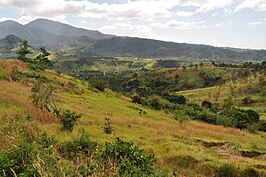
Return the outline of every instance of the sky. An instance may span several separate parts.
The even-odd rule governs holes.
[[[104,33],[122,36],[129,36],[177,42],[197,44],[206,44],[215,46],[245,48],[260,49],[266,49],[266,0],[0,0],[0,21],[13,20],[25,24],[38,18],[44,18],[61,22],[74,26],[92,30],[98,30]]]

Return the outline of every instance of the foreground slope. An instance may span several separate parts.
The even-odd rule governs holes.
[[[217,169],[224,164],[234,164],[242,170],[250,168],[254,169],[260,173],[260,176],[266,176],[266,163],[265,159],[266,147],[266,134],[261,132],[254,134],[244,131],[220,126],[216,126],[194,121],[187,121],[180,123],[171,118],[173,117],[161,111],[156,111],[131,103],[129,99],[110,91],[100,92],[89,86],[86,82],[64,75],[51,71],[33,71],[28,68],[26,64],[16,61],[0,61],[0,116],[6,115],[10,117],[15,114],[26,115],[30,115],[34,121],[42,131],[54,136],[61,142],[77,137],[81,129],[83,129],[88,132],[93,140],[98,140],[102,145],[106,140],[111,141],[118,137],[123,139],[132,141],[145,150],[145,152],[155,154],[157,159],[157,165],[162,168],[166,168],[176,169],[180,175],[195,176],[216,176]],[[56,95],[56,99],[62,108],[69,109],[83,115],[75,127],[72,133],[61,132],[59,123],[55,116],[45,111],[41,111],[34,106],[29,98],[31,94],[31,86],[37,80],[32,75],[24,73],[33,73],[46,77],[57,88]],[[0,152],[11,146],[11,143],[18,143],[19,137],[14,133],[11,137],[4,134],[4,129],[0,128],[2,140],[5,144],[0,145]],[[103,132],[104,122],[106,117],[110,117],[110,122],[114,130],[113,134],[108,135]],[[14,76],[14,67],[23,74]],[[138,114],[140,109],[144,110],[148,113],[144,115]]]

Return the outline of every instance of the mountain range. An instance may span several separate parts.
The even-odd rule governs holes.
[[[20,40],[28,40],[32,48],[35,49],[39,48],[43,46],[53,52],[61,54],[70,54],[82,56],[120,56],[141,57],[164,58],[178,58],[201,59],[207,59],[219,61],[231,61],[266,60],[266,50],[244,50],[232,48],[223,48],[206,45],[201,45],[181,43],[168,42],[156,40],[131,37],[123,37],[106,34],[96,31],[78,28],[65,24],[45,19],[38,19],[25,25],[22,25],[13,21],[5,21],[0,23],[0,52],[3,53],[10,51],[12,47],[15,47]]]

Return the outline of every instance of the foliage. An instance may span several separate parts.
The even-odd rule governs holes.
[[[154,164],[155,160],[153,155],[145,155],[143,151],[136,146],[131,142],[127,142],[117,138],[114,143],[105,142],[105,148],[101,151],[100,155],[106,162],[111,161],[111,162],[118,170],[120,176],[148,176],[154,174]]]
[[[257,102],[254,100],[250,98],[252,97],[249,96],[247,97],[246,97],[242,99],[242,103],[245,105],[251,104]]]
[[[111,134],[113,131],[113,129],[110,122],[111,117],[106,117],[105,120],[104,133],[109,134]]]
[[[83,157],[90,156],[95,152],[97,146],[97,142],[90,140],[89,135],[84,131],[82,131],[82,133],[79,139],[70,140],[63,143],[59,146],[58,151],[63,157],[74,161],[80,158],[80,156],[85,156]]]
[[[233,109],[228,109],[221,112],[220,114],[231,118],[231,120],[235,122],[236,123],[235,127],[241,129],[246,128],[254,123],[258,123],[259,119],[259,115],[253,110],[244,110],[236,108],[231,108]]]
[[[25,72],[19,71],[18,73],[23,76],[25,76],[29,78],[33,78],[41,80],[44,82],[50,82],[50,80],[46,77],[40,74],[32,72]]]
[[[73,131],[74,126],[76,121],[80,118],[81,118],[81,114],[76,114],[76,113],[69,110],[64,110],[60,115],[60,121],[62,124],[62,131],[66,131],[70,132]]]
[[[202,107],[209,109],[213,108],[212,107],[212,103],[209,101],[206,100],[202,101],[202,105],[201,103]]]
[[[24,42],[23,40],[18,51],[17,52],[18,58],[17,56],[18,60],[20,60],[24,62],[30,62],[31,59],[27,58],[28,53],[29,54],[32,54],[32,51],[30,49],[30,45],[29,47],[28,41],[24,40]]]
[[[107,87],[108,86],[106,81],[104,80],[97,80],[93,82],[92,81],[92,86],[101,91],[104,91],[105,87],[106,89]]]
[[[43,148],[47,150],[46,152],[49,154],[51,154],[51,150],[53,146],[54,145],[58,142],[55,138],[55,136],[53,136],[49,137],[45,131],[38,140],[37,138],[37,143]]]
[[[50,60],[49,61],[48,56],[51,54],[43,47],[40,48],[41,53],[36,56],[32,62],[31,61],[30,67],[35,70],[37,69],[42,70],[46,69],[51,66],[52,66],[52,64]]]
[[[180,104],[185,104],[187,100],[185,96],[181,95],[171,94],[165,94],[167,95],[163,96],[165,98],[169,101],[173,103]]]
[[[27,177],[39,176],[39,175],[33,164],[34,164],[34,153],[35,153],[34,149],[34,145],[29,143],[25,141],[22,141],[19,146],[8,151],[2,154],[0,154],[0,171],[6,175],[7,176],[17,176],[24,177],[29,176]]]

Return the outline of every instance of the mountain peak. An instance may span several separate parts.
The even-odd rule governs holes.
[[[12,25],[23,26],[21,24],[15,21],[11,20],[5,20],[7,21],[0,22],[1,23],[4,25]]]
[[[69,37],[74,36],[78,37],[79,36],[87,36],[91,38],[92,39],[96,40],[109,38],[112,36],[110,35],[106,35],[101,33],[101,32],[93,30],[88,30],[71,26],[67,24],[46,19],[37,19],[27,24],[26,26],[33,28],[38,29],[54,34],[54,35],[67,36]]]

